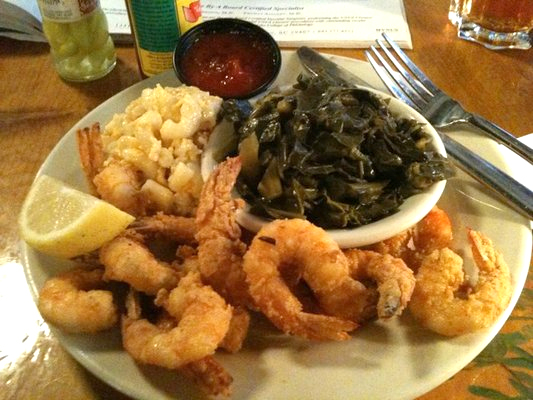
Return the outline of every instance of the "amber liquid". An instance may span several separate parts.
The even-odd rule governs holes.
[[[501,32],[514,32],[523,31],[533,27],[533,0],[466,0],[463,5],[462,14],[470,21],[492,31]]]

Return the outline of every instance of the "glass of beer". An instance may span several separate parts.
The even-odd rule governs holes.
[[[451,0],[449,15],[450,20],[458,27],[458,37],[479,43],[490,49],[508,49],[512,48],[527,49],[532,48],[533,8],[533,0]]]
[[[448,18],[453,25],[458,26],[461,18],[461,10],[464,0],[451,0],[449,9]]]

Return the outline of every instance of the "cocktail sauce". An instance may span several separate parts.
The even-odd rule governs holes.
[[[214,31],[200,37],[185,51],[180,60],[181,71],[187,83],[208,91],[213,95],[217,95],[226,98],[235,98],[244,97],[271,80],[276,68],[276,61],[271,44],[264,39],[250,32],[241,32],[237,31],[219,32]]]

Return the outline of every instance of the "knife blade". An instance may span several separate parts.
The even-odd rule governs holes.
[[[441,131],[437,130],[443,141],[447,153],[457,166],[469,175],[490,189],[500,198],[516,211],[533,221],[533,192],[501,170],[478,155],[474,153]],[[297,49],[297,54],[305,70],[315,76],[320,76],[337,85],[373,88],[371,85],[351,72],[308,47],[304,46]]]
[[[320,76],[338,84],[360,87],[360,86],[374,88],[365,81],[339,65],[333,62],[314,50],[305,46],[303,46],[297,49],[297,54],[302,64],[306,71],[313,75]]]

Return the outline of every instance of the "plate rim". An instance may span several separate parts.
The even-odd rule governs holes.
[[[431,390],[461,370],[484,348],[490,343],[505,323],[515,306],[527,278],[528,268],[521,268],[513,281],[515,289],[509,305],[489,331],[495,334],[484,335],[482,340],[477,342],[475,349],[471,348],[469,353],[475,353],[472,357],[468,357],[451,370],[443,371],[431,379],[420,382],[416,390],[408,391],[404,397],[396,397],[401,400],[421,395]],[[107,370],[103,370],[91,356],[82,350],[65,346],[63,338],[64,334],[51,327],[55,335],[64,349],[85,368],[108,384],[124,394],[140,399],[145,397],[139,396],[134,384],[132,388],[116,380]],[[92,110],[77,122],[53,148],[37,172],[36,178],[47,170],[47,161],[51,159],[68,140],[67,135],[72,135],[73,130],[91,115],[103,109],[108,102],[127,91],[148,87],[158,82],[163,75],[171,73],[171,71],[166,72],[136,83],[108,99]],[[34,251],[26,243],[22,242],[20,252],[24,271],[33,298],[36,303],[38,290],[37,285],[30,271],[30,254]],[[370,65],[363,61],[341,56],[329,55],[334,59],[343,61],[348,64],[355,63]],[[531,249],[531,235],[524,241]],[[285,50],[281,52],[285,58],[288,53],[295,53]],[[526,254],[522,254],[522,262],[527,263]],[[176,77],[176,85],[180,84]]]

